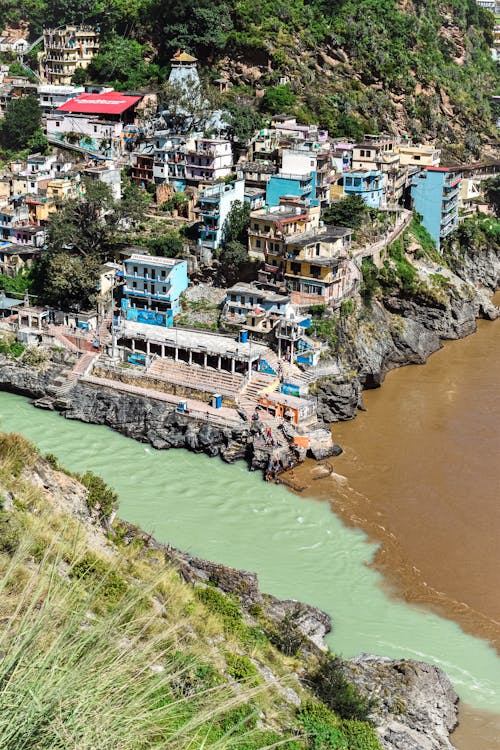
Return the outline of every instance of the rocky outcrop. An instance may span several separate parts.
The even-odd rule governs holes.
[[[472,252],[450,260],[454,273],[448,272],[452,282],[449,288],[433,295],[417,294],[412,297],[385,293],[381,299],[375,299],[368,306],[364,305],[358,315],[340,321],[338,346],[342,354],[343,376],[318,380],[313,387],[318,400],[318,416],[326,423],[351,419],[362,406],[362,389],[379,387],[390,370],[408,364],[424,364],[431,354],[440,348],[442,340],[461,338],[475,332],[477,318],[495,319],[500,312],[490,301],[490,294],[497,289],[500,277],[500,258],[490,247],[483,252]],[[438,270],[433,266],[426,267],[424,263],[416,264],[424,279]]]
[[[383,746],[389,750],[454,750],[448,736],[457,725],[457,713],[458,697],[445,673],[437,667],[426,663],[409,660],[395,660],[363,654],[346,662],[345,670],[348,677],[362,694],[376,698],[374,713],[378,733]]]

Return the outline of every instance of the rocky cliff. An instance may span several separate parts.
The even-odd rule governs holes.
[[[489,247],[482,250],[471,248],[468,252],[455,254],[448,258],[448,266],[444,268],[431,261],[414,261],[414,267],[427,287],[411,295],[390,289],[382,289],[368,302],[360,300],[354,314],[339,321],[338,332],[339,361],[343,373],[340,377],[324,379],[316,382],[314,387],[318,400],[318,414],[327,423],[353,418],[358,408],[362,407],[362,389],[380,386],[389,370],[408,364],[423,364],[431,354],[441,347],[441,341],[461,338],[475,332],[477,318],[495,319],[499,311],[490,301],[492,293],[498,288],[500,277],[500,248]],[[443,274],[442,289],[428,294],[429,278],[439,278]]]

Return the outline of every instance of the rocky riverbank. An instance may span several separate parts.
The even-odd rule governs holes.
[[[446,268],[428,259],[412,261],[423,288],[411,294],[381,286],[371,300],[360,300],[353,314],[340,319],[337,331],[338,336],[339,366],[343,373],[340,377],[320,379],[313,387],[318,400],[318,416],[327,424],[353,418],[358,408],[362,408],[362,389],[379,387],[390,370],[408,364],[424,364],[430,355],[441,347],[441,341],[462,338],[474,332],[478,318],[495,319],[500,312],[490,301],[491,296],[498,288],[500,280],[500,247],[489,246],[484,248],[457,248],[448,258]]]
[[[23,473],[22,480],[44,491],[47,505],[61,515],[67,514],[82,524],[88,537],[88,548],[113,556],[121,555],[128,549],[142,549],[141,556],[160,569],[165,562],[178,570],[183,581],[195,588],[208,585],[217,589],[241,607],[245,623],[250,627],[263,629],[275,647],[287,657],[289,648],[293,648],[294,660],[289,660],[287,685],[281,685],[282,679],[272,668],[262,667],[262,675],[266,683],[279,691],[284,701],[294,709],[307,699],[311,687],[308,676],[313,665],[326,649],[324,638],[332,626],[329,616],[317,608],[291,600],[281,600],[260,591],[257,576],[253,573],[204,560],[159,542],[138,528],[115,517],[107,521],[101,521],[97,512],[88,511],[86,488],[75,478],[56,469],[45,460],[38,458]],[[361,694],[374,699],[373,718],[382,746],[388,750],[453,750],[447,736],[456,724],[458,698],[445,674],[436,667],[411,660],[393,660],[364,654],[356,658],[343,661],[343,673]],[[8,491],[6,507],[11,513],[16,511]],[[119,539],[119,545],[115,547],[114,538]]]

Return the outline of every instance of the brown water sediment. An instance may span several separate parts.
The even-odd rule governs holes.
[[[500,320],[492,322],[479,321],[477,333],[464,340],[446,343],[423,367],[411,366],[389,373],[381,389],[363,393],[367,413],[360,413],[354,421],[334,425],[334,438],[344,449],[343,455],[320,468],[311,461],[296,469],[297,479],[307,487],[305,493],[330,501],[333,508],[348,524],[363,528],[372,539],[382,543],[373,564],[382,572],[390,592],[414,604],[425,606],[456,622],[469,633],[489,640],[500,651]],[[458,750],[494,750],[500,747],[500,716],[463,706],[460,711],[460,726],[452,738]],[[333,474],[322,477],[322,473],[333,466]]]
[[[352,422],[335,424],[334,439],[343,446],[345,454],[334,460],[334,475],[320,478],[322,470],[309,461],[298,470],[298,479],[308,486],[305,492],[329,500],[334,510],[349,524],[362,527],[372,538],[382,543],[374,563],[383,573],[389,586],[409,602],[425,605],[458,622],[466,631],[487,639],[500,651],[500,471],[500,323],[479,321],[478,332],[465,340],[449,342],[422,367],[408,367],[389,373],[381,389],[365,392],[364,397],[367,413],[362,413]]]

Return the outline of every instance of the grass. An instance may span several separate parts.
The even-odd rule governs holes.
[[[146,546],[143,533],[116,521],[114,534],[105,534],[99,514],[89,513],[87,496],[96,491],[101,499],[104,489],[94,476],[84,487],[76,476],[60,472],[56,456],[44,457],[21,436],[0,434],[0,623],[0,748],[7,750],[107,750],[114,747],[124,750],[259,750],[277,743],[293,750],[320,748],[313,736],[307,736],[295,710],[275,687],[266,685],[266,667],[282,685],[291,687],[299,696],[311,698],[308,688],[300,683],[295,673],[304,666],[298,657],[282,654],[265,634],[265,612],[254,607],[251,615],[259,620],[258,626],[244,614],[237,597],[227,596],[212,585],[194,587],[183,582],[177,570],[166,563],[160,550]],[[51,470],[51,495],[32,482],[32,473],[42,469],[44,481]],[[341,717],[330,712],[343,738],[356,727],[349,721],[344,729]]]

